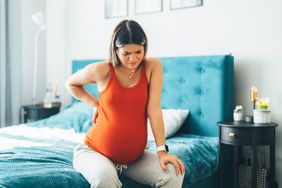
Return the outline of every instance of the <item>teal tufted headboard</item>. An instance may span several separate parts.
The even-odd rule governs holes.
[[[162,108],[185,109],[190,109],[189,117],[181,128],[180,132],[209,136],[218,136],[218,132],[217,121],[223,121],[232,120],[232,115],[234,104],[234,58],[230,55],[224,55],[220,56],[208,56],[174,57],[166,57],[160,58],[163,65],[163,70],[164,74],[162,96]],[[74,60],[72,63],[72,71],[73,73],[90,63],[101,61],[102,60]],[[97,96],[97,89],[92,83],[85,87],[88,91]]]

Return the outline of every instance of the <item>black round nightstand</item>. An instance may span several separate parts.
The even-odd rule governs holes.
[[[25,105],[21,107],[21,118],[20,116],[21,123],[26,123],[39,120],[42,119],[47,118],[60,112],[61,104],[60,102],[55,102],[57,103],[52,103],[50,108],[44,108],[44,104],[43,103],[32,105]]]
[[[236,122],[218,122],[219,130],[219,161],[220,179],[219,183],[221,188],[230,187],[239,187],[238,180],[238,166],[241,159],[242,153],[242,146],[246,145],[251,146],[252,185],[252,187],[257,188],[257,176],[255,175],[257,171],[257,165],[252,165],[257,163],[257,146],[269,146],[269,161],[270,163],[269,168],[269,173],[270,177],[269,182],[269,187],[276,187],[275,178],[275,128],[279,125],[276,123],[271,123],[261,124],[249,123],[242,121]],[[231,166],[231,169],[227,166]],[[229,159],[225,159],[229,157],[230,155]]]

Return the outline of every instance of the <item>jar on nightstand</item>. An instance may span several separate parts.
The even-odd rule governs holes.
[[[236,121],[243,121],[243,109],[242,105],[237,105],[234,110],[233,115],[233,120]]]
[[[233,117],[234,121],[243,121],[243,112],[241,111],[239,112],[235,112],[233,113]]]

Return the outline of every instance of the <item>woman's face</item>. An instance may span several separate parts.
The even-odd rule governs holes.
[[[119,47],[116,51],[117,55],[123,66],[124,66],[129,69],[137,69],[144,57],[144,47],[143,45],[133,44],[128,44],[121,47]]]

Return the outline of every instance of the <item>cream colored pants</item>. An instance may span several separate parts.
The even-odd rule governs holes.
[[[93,150],[88,146],[83,143],[75,147],[74,150],[73,164],[74,168],[84,176],[91,186],[91,188],[120,188],[122,184],[118,177],[119,173],[120,174],[124,175],[138,182],[158,188],[181,188],[184,176],[182,175],[176,176],[174,166],[171,164],[166,164],[169,169],[169,173],[165,173],[161,168],[159,162],[157,154],[149,151],[145,151],[143,155],[140,159],[135,162],[128,165],[119,165],[114,163],[106,157],[99,153]]]

